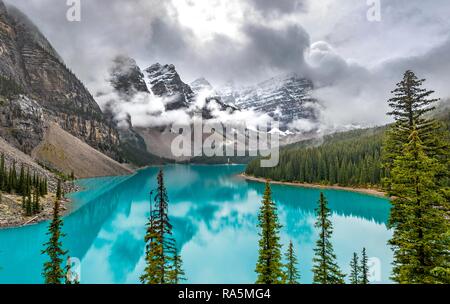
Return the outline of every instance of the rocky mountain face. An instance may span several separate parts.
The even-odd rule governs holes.
[[[316,101],[310,96],[313,89],[313,83],[309,80],[301,77],[295,74],[289,74],[283,76],[270,79],[254,86],[242,87],[237,87],[232,84],[220,89],[218,93],[222,98],[225,103],[233,104],[242,109],[252,109],[259,112],[266,113],[278,120],[286,129],[290,123],[297,119],[305,119],[317,122],[318,114],[315,109]]]
[[[221,93],[214,89],[214,87],[209,83],[210,82],[203,77],[198,79],[197,79],[190,84],[191,87],[196,96],[199,96],[201,94],[207,94],[205,98],[205,105],[203,108],[203,116],[207,119],[212,118],[210,109],[210,103],[213,101],[220,111],[224,111],[228,110],[232,112],[239,109],[233,103],[229,102],[224,102],[223,96],[221,96]]]
[[[128,114],[125,120],[117,121],[113,112],[113,103],[120,102],[132,102],[134,97],[138,94],[145,93],[150,93],[145,82],[144,75],[134,59],[126,56],[120,55],[113,60],[113,64],[110,70],[111,75],[110,79],[110,83],[117,94],[120,100],[112,100],[110,105],[107,104],[104,111],[106,116],[117,126],[120,142],[120,150],[122,155],[128,160],[137,165],[142,166],[161,161],[159,158],[151,154],[147,150],[147,146],[143,138],[135,129],[132,124],[131,116]]]
[[[200,78],[189,84],[184,83],[173,65],[162,65],[157,63],[145,70],[148,77],[148,86],[153,95],[163,97],[167,99],[166,111],[183,109],[190,115],[201,112],[203,119],[213,119],[215,110],[232,112],[244,109],[251,109],[257,112],[267,114],[281,122],[281,131],[287,131],[291,128],[290,124],[298,119],[304,119],[313,122],[317,122],[318,114],[316,109],[317,103],[310,95],[313,88],[312,82],[295,74],[290,74],[270,79],[257,85],[244,87],[232,86],[221,88],[215,88],[204,78]],[[158,136],[164,137],[164,127],[160,130],[147,130],[138,127],[138,132],[146,140],[148,149],[153,153],[161,155],[161,151],[152,150],[153,142],[163,141]],[[310,131],[299,134],[288,132],[284,132],[285,142],[290,143],[304,137],[312,136]],[[159,146],[164,146],[161,142]]]
[[[197,94],[202,91],[209,91],[213,92],[214,95],[217,95],[217,93],[214,89],[214,88],[210,83],[208,80],[203,77],[202,77],[193,81],[190,85],[191,89]]]
[[[119,143],[119,136],[116,128],[107,121],[93,97],[77,77],[67,68],[51,45],[27,17],[13,7],[6,8],[4,2],[0,0],[0,75],[4,78],[14,82],[22,88],[24,95],[33,100],[41,107],[46,119],[56,122],[64,129],[73,135],[81,139],[93,147],[116,159],[121,158],[117,147]],[[31,133],[26,143],[22,142],[18,147],[27,151],[38,143],[41,136],[39,132],[35,134]],[[18,139],[17,143],[23,141]]]
[[[199,111],[204,119],[212,119],[211,102],[213,102],[222,111],[229,109],[232,111],[237,110],[234,106],[224,103],[221,98],[213,89],[211,85],[206,79],[202,78],[195,81],[189,85],[183,82],[174,65],[170,64],[162,65],[157,63],[144,70],[147,72],[149,80],[149,85],[154,95],[167,98],[166,111],[182,109],[188,109],[188,111],[191,115]],[[209,95],[201,96],[206,99],[200,102],[197,99],[204,90],[209,91]]]
[[[168,64],[163,65],[156,63],[145,70],[148,75],[150,88],[154,95],[168,98],[168,102],[165,107],[167,111],[175,110],[183,108],[188,108],[190,104],[194,101],[195,95],[190,86],[183,82],[176,70],[174,65]]]
[[[30,154],[35,147],[40,143],[43,138],[45,131],[44,109],[35,101],[25,96],[20,96],[8,100],[4,99],[0,105],[0,136],[12,145],[25,153]]]
[[[113,64],[110,71],[111,75],[110,81],[112,86],[118,93],[123,95],[123,98],[128,99],[132,98],[135,94],[140,92],[149,93],[145,80],[144,75],[134,59],[123,55],[119,55],[113,59]]]

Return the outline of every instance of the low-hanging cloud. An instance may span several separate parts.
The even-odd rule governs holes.
[[[302,10],[302,11],[306,10],[307,1],[303,0],[275,0],[277,1],[269,0],[248,0],[252,6],[255,10],[260,12],[266,16],[271,15],[288,14],[294,12],[298,10]]]
[[[322,123],[328,128],[347,125],[375,125],[387,122],[387,98],[406,69],[412,69],[421,77],[428,77],[427,87],[437,90],[437,96],[449,97],[450,21],[447,15],[450,5],[447,0],[424,1],[414,0],[382,1],[382,22],[371,23],[366,19],[367,5],[363,0],[338,1],[334,0],[281,0],[277,1],[259,0],[220,0],[204,2],[185,0],[170,0],[166,1],[146,0],[125,1],[117,0],[82,0],[82,21],[70,23],[65,19],[67,7],[64,0],[14,0],[9,3],[17,6],[32,19],[49,39],[67,63],[86,84],[93,94],[102,93],[96,100],[101,104],[114,98],[108,96],[108,70],[112,59],[118,54],[130,54],[143,68],[156,62],[173,63],[186,83],[202,75],[217,86],[231,80],[239,84],[255,83],[278,74],[294,72],[312,79],[315,84],[314,95],[321,103]],[[154,117],[153,108],[166,102],[153,96],[141,97],[125,105],[139,125],[147,120],[141,113],[149,113]],[[193,18],[182,18],[181,3],[185,3],[188,8],[200,13]],[[175,119],[180,113],[164,113],[159,121]],[[200,35],[208,25],[221,31],[212,31],[207,37]],[[150,109],[142,109],[145,98],[151,98]],[[215,8],[223,10],[223,14],[211,14]],[[298,121],[297,127],[309,127],[302,121]],[[119,108],[118,113],[126,112]]]

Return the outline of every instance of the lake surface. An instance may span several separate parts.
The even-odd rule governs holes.
[[[165,176],[170,202],[169,215],[174,228],[174,234],[184,262],[184,268],[188,278],[187,283],[254,283],[256,276],[254,270],[258,252],[257,215],[264,189],[264,184],[244,180],[236,175],[244,170],[244,166],[198,166],[174,165],[165,167]],[[149,192],[156,187],[157,168],[148,168],[131,176],[89,179],[78,181],[86,190],[70,195],[75,201],[75,211],[64,218],[64,231],[67,235],[63,240],[65,249],[81,261],[81,283],[138,283],[144,267],[144,242],[145,226],[149,213]],[[389,281],[392,258],[391,250],[386,244],[392,233],[386,227],[391,204],[385,199],[356,193],[336,190],[324,190],[333,213],[334,234],[332,239],[339,264],[345,273],[349,273],[349,263],[353,253],[365,247],[375,266],[375,274],[381,284]],[[294,242],[303,283],[310,283],[312,279],[311,266],[317,233],[314,227],[315,217],[314,211],[321,190],[279,185],[272,185],[273,199],[277,203],[281,225],[281,238],[285,249],[290,239]],[[47,239],[46,233],[48,222],[20,228],[0,230],[0,283],[42,283],[41,270],[46,257],[40,254]]]

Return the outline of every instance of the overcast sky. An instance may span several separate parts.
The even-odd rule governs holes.
[[[428,78],[428,86],[436,90],[441,97],[450,97],[450,0],[381,0],[381,22],[369,22],[366,16],[369,8],[365,0],[166,0],[81,0],[81,22],[68,22],[66,18],[66,0],[16,0],[8,2],[19,8],[35,22],[68,64],[94,94],[104,86],[111,59],[119,53],[134,57],[143,69],[156,62],[174,64],[186,83],[202,76],[217,86],[230,81],[240,84],[254,83],[287,72],[295,72],[313,79],[317,87],[315,94],[326,107],[325,119],[341,124],[349,123],[379,124],[386,121],[386,98],[406,69],[413,69],[422,77]]]

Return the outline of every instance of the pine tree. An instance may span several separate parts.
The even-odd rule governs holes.
[[[356,252],[353,255],[353,257],[350,263],[350,267],[351,271],[350,276],[350,283],[353,284],[359,284],[360,282],[360,269],[358,256]]]
[[[292,241],[290,241],[288,249],[285,255],[285,259],[287,260],[287,264],[285,266],[285,273],[286,283],[289,284],[299,284],[300,276],[300,275],[297,268],[297,258],[295,254],[293,245]]]
[[[282,270],[281,251],[281,247],[279,233],[281,226],[278,219],[277,208],[275,204],[272,200],[271,188],[269,182],[267,182],[263,198],[258,217],[259,222],[258,226],[261,230],[259,234],[260,238],[259,243],[259,255],[255,270],[257,274],[257,284],[279,284],[284,283],[284,274]]]
[[[394,230],[393,236],[389,243],[392,247],[394,252],[393,274],[391,279],[400,283],[450,283],[449,277],[443,278],[435,273],[435,269],[450,269],[450,239],[448,233],[450,227],[448,219],[449,202],[443,190],[437,181],[438,172],[445,170],[445,165],[439,163],[439,161],[426,155],[424,145],[420,138],[418,130],[413,129],[409,138],[409,143],[404,146],[403,155],[396,158],[393,164],[391,175],[392,181],[390,194],[393,198],[391,214],[389,224]]]
[[[23,194],[22,197],[22,208],[25,212],[26,214],[27,206],[27,198],[25,194]]]
[[[27,170],[26,187],[26,194],[27,196],[31,194],[32,189],[31,180],[31,176],[29,172],[29,170]]]
[[[369,284],[369,276],[368,257],[366,252],[366,248],[363,248],[361,258],[360,273],[361,277],[360,278],[360,283],[363,284]]]
[[[177,251],[175,251],[173,257],[173,263],[172,268],[169,273],[169,283],[172,284],[178,284],[182,281],[186,281],[185,273],[183,269],[183,264],[181,256]]]
[[[316,211],[318,217],[316,222],[315,227],[319,229],[319,238],[316,243],[316,248],[314,249],[315,255],[313,260],[314,264],[313,269],[313,282],[316,284],[344,284],[344,277],[336,261],[336,256],[332,245],[330,239],[332,235],[333,228],[330,220],[331,212],[327,205],[327,200],[322,192],[320,195],[319,205]]]
[[[62,245],[61,238],[65,236],[61,231],[62,225],[63,227],[63,222],[59,214],[59,202],[60,201],[56,200],[54,205],[53,214],[53,218],[49,226],[49,230],[47,234],[51,237],[48,242],[44,244],[45,248],[41,253],[48,255],[49,259],[50,260],[44,263],[43,275],[46,284],[62,284],[65,279],[65,267],[62,266],[64,256],[68,253],[62,249]]]
[[[17,177],[16,168],[16,164],[14,161],[13,164],[11,168],[10,167],[10,172],[9,176],[10,180],[9,185],[10,189],[10,193],[12,193],[16,191],[17,189]]]
[[[25,190],[25,173],[23,163],[21,166],[18,187],[18,193],[20,194],[24,194]]]
[[[402,150],[405,144],[409,142],[409,136],[413,130],[417,130],[425,147],[424,151],[427,156],[438,159],[449,167],[449,150],[448,133],[443,130],[442,124],[433,119],[428,118],[427,114],[435,109],[434,105],[439,99],[429,98],[436,92],[422,88],[426,79],[419,79],[412,71],[409,70],[405,72],[402,82],[397,84],[397,88],[391,92],[395,95],[388,101],[392,111],[387,114],[394,118],[395,122],[392,126],[386,133],[383,145],[383,164],[387,174],[387,178],[384,181],[387,190],[390,189],[391,180],[388,175],[392,169],[395,159],[402,154]],[[448,182],[448,172],[443,173],[441,181]]]
[[[26,216],[30,216],[33,214],[32,203],[31,191],[26,198],[25,205],[25,210]]]
[[[34,192],[33,205],[33,214],[36,214],[40,212],[41,211],[40,202],[40,197],[38,188],[35,188]]]
[[[62,191],[61,180],[58,179],[56,194],[56,196],[57,200],[61,200],[62,196]]]
[[[147,233],[145,237],[146,247],[146,255],[145,253],[146,266],[144,273],[141,277],[141,282],[147,284],[165,284],[170,283],[170,271],[173,265],[174,259],[173,253],[175,252],[175,241],[172,236],[172,226],[170,223],[168,215],[168,197],[164,182],[164,175],[162,170],[160,170],[157,177],[157,181],[158,185],[156,190],[155,203],[155,209],[151,211],[149,222],[147,225]]]

